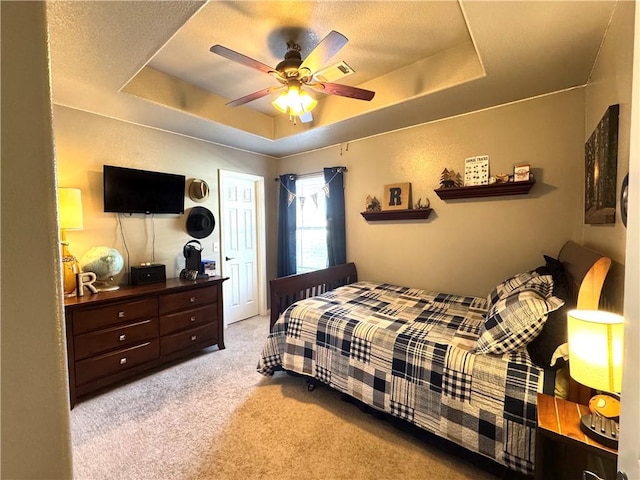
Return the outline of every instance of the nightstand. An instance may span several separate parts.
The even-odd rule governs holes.
[[[537,394],[537,412],[538,416],[536,438],[535,480],[550,480],[577,479],[582,478],[582,471],[586,469],[598,474],[602,478],[608,480],[615,480],[616,474],[617,450],[605,446],[586,436],[580,429],[580,417],[588,412],[588,407],[558,398],[543,394]]]

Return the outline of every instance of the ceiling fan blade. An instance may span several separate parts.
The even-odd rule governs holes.
[[[215,45],[210,48],[211,52],[219,55],[233,61],[268,74],[280,74],[275,69],[263,63],[239,53],[221,45]]]
[[[242,105],[258,99],[263,97],[275,91],[286,87],[282,86],[274,86],[267,88],[263,89],[237,99],[227,103],[226,105],[230,107],[234,107]]]
[[[307,70],[308,74],[302,76],[309,76],[317,71],[331,58],[341,49],[345,46],[348,40],[344,35],[336,31],[332,31],[323,38],[323,39],[309,54],[303,61],[298,70]]]
[[[317,82],[319,83],[307,84],[310,87],[322,92],[361,100],[369,101],[374,98],[375,92],[351,86],[327,82]]]

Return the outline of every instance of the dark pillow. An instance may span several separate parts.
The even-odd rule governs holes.
[[[570,303],[576,304],[572,297],[572,289],[567,275],[561,262],[554,258],[544,255],[545,265],[552,277],[554,282],[553,295],[562,299],[567,303],[572,302]]]
[[[554,258],[544,255],[545,265],[536,269],[539,274],[550,274],[553,279],[553,295],[565,301],[564,305],[558,309],[549,313],[547,320],[538,336],[527,344],[527,349],[533,363],[542,368],[556,370],[564,367],[567,363],[562,359],[558,360],[554,366],[550,366],[551,359],[557,347],[567,342],[567,333],[566,329],[567,321],[567,312],[575,307],[575,302],[571,293],[572,289],[561,262]]]

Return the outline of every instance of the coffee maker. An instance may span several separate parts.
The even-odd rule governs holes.
[[[191,280],[209,278],[210,275],[204,274],[204,267],[201,260],[202,244],[197,240],[191,240],[184,245],[183,250],[183,254],[185,258],[185,268],[180,273],[180,278]]]

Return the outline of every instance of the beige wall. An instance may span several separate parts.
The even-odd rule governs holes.
[[[617,4],[611,23],[607,32],[586,90],[585,124],[584,141],[586,142],[609,106],[616,104],[620,104],[618,134],[617,191],[619,197],[620,188],[624,177],[629,171],[629,162],[632,72],[634,21],[634,2],[624,2]],[[615,224],[599,225],[583,225],[583,244],[611,256],[613,263],[605,287],[605,307],[622,313],[626,238],[626,229],[622,223],[618,200],[617,204]]]
[[[1,389],[1,478],[71,479],[71,451],[66,364],[62,307],[62,288],[56,280],[61,277],[56,215],[56,202],[49,78],[44,4],[39,2],[0,2],[2,25],[2,258]]]
[[[581,228],[584,103],[584,89],[573,90],[352,142],[348,145],[327,149],[283,159],[279,163],[279,173],[301,173],[318,171],[321,166],[344,165],[348,167],[345,183],[348,260],[356,262],[361,278],[455,293],[485,296],[497,282],[515,273],[536,267],[543,263],[542,253],[556,255],[566,239],[579,240]],[[536,178],[536,183],[529,195],[445,201],[440,200],[432,190],[439,187],[440,175],[444,168],[462,171],[465,157],[489,154],[491,173],[511,172],[515,164],[530,163]],[[414,200],[428,198],[434,211],[427,221],[366,222],[360,215],[367,195],[382,196],[384,184],[411,181]]]
[[[213,242],[220,240],[220,219],[218,195],[218,170],[223,169],[265,177],[266,205],[271,206],[276,204],[277,187],[273,181],[276,165],[276,159],[228,148],[181,136],[135,125],[56,105],[53,111],[59,186],[81,188],[83,197],[84,230],[67,232],[71,252],[80,259],[89,248],[96,246],[115,247],[127,260],[117,214],[103,212],[102,167],[106,164],[186,175],[188,185],[193,178],[203,178],[212,190],[206,203],[196,203],[185,197],[185,215],[158,215],[152,216],[139,214],[120,217],[131,265],[153,261],[166,265],[168,278],[176,277],[184,266],[183,245],[192,238],[186,232],[185,223],[190,207],[205,206],[213,212],[216,220],[216,227],[210,236],[200,240],[204,248],[203,258],[216,259],[220,273],[219,253],[213,253]],[[266,215],[267,235],[267,252],[275,249],[276,222],[276,207],[267,207]],[[267,255],[267,279],[275,275],[275,255]],[[119,279],[126,283],[123,272]]]

